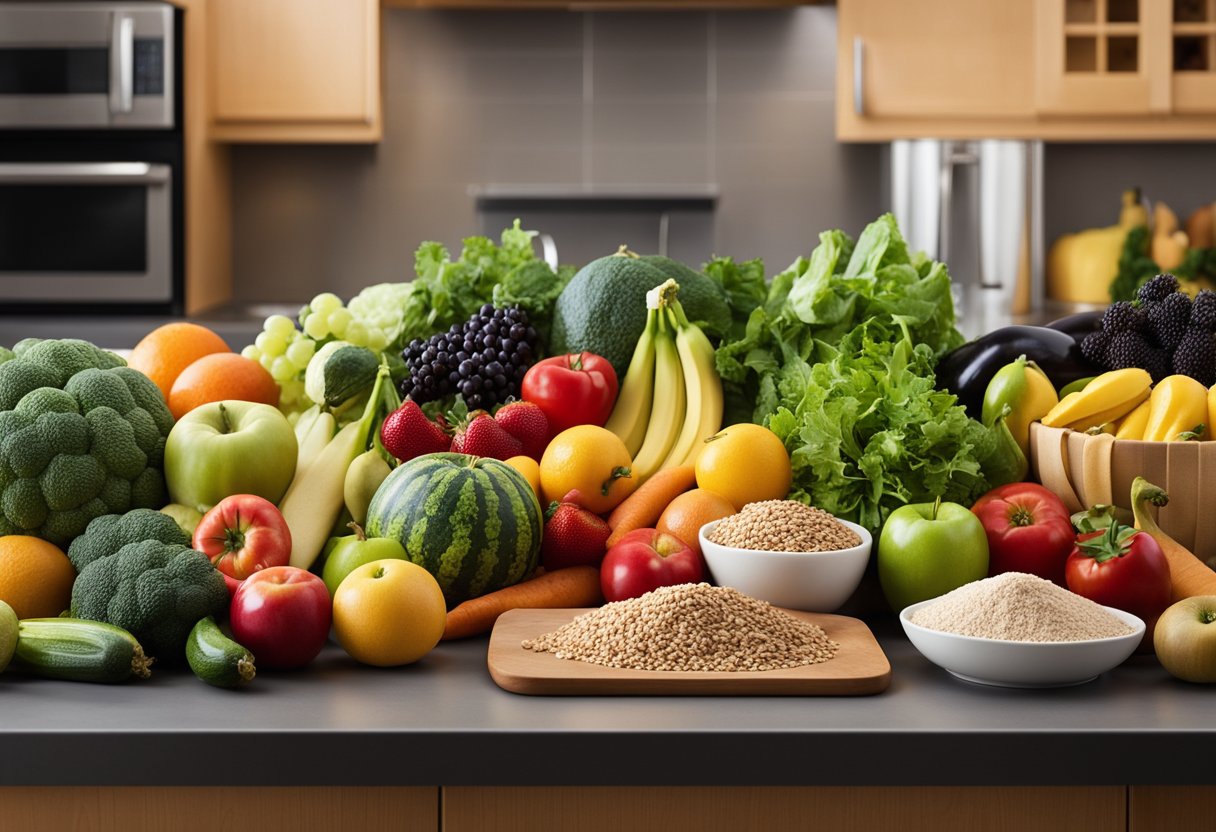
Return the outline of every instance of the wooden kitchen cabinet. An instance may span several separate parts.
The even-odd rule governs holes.
[[[972,2],[965,0],[838,0],[837,135],[841,140],[884,141],[900,138],[1025,138],[1051,140],[1191,140],[1216,138],[1216,0],[1036,0],[1032,3]]]
[[[380,0],[208,0],[208,72],[210,77],[211,137],[223,141],[310,142],[375,142],[381,138],[380,65]]]

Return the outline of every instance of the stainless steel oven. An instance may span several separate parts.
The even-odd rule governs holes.
[[[9,128],[173,128],[175,124],[175,10],[165,2],[61,2],[46,0],[38,2],[0,3],[0,123]]]
[[[172,233],[174,213],[172,166],[166,164],[142,162],[0,162],[0,299],[20,303],[169,303],[174,297]]]

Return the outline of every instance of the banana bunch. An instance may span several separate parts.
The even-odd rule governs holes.
[[[1151,376],[1147,371],[1137,368],[1128,368],[1101,374],[1088,383],[1082,390],[1068,394],[1043,417],[1042,424],[1051,427],[1067,427],[1076,431],[1100,430],[1107,433],[1107,428],[1134,411],[1149,398],[1151,390]]]
[[[713,347],[701,329],[689,321],[678,299],[678,284],[672,279],[647,293],[647,325],[634,351],[615,407],[605,427],[623,440],[633,460],[633,476],[643,481],[664,468],[693,463],[705,440],[720,431],[723,412],[723,394],[721,381],[716,371]]]

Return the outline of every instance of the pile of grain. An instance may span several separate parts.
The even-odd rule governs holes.
[[[572,659],[609,667],[661,671],[762,671],[803,666],[829,661],[839,646],[828,638],[822,628],[794,618],[766,603],[732,589],[700,583],[659,588],[638,598],[611,603],[580,616],[555,631],[522,643],[523,649],[554,653],[558,659]]]
[[[1040,642],[1068,642],[1121,636],[1132,632],[1133,628],[1116,618],[1099,605],[1039,577],[1024,573],[1006,573],[965,585],[918,610],[910,618],[912,623],[925,628],[962,635],[1001,640]]]
[[[847,549],[859,545],[860,539],[856,533],[841,523],[829,513],[793,500],[771,500],[746,504],[739,513],[725,518],[718,523],[708,536],[710,540],[721,545],[750,550],[803,553]]]

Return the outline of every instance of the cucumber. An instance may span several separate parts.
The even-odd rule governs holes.
[[[18,626],[18,640],[13,659],[13,668],[48,678],[84,682],[113,683],[125,681],[132,676],[145,679],[150,676],[149,668],[154,660],[146,656],[138,641],[126,630],[107,623],[73,618],[22,619]]]
[[[254,657],[248,650],[224,634],[212,615],[198,621],[189,634],[186,645],[186,656],[189,665],[197,677],[208,684],[223,688],[235,688],[243,686],[255,677]]]
[[[18,620],[16,614],[6,602],[0,600],[0,672],[3,672],[8,665],[14,653],[18,639]]]

